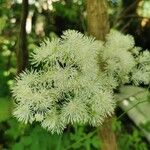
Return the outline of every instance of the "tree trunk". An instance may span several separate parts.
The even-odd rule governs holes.
[[[19,32],[18,45],[16,53],[17,57],[17,73],[19,73],[27,67],[28,63],[28,59],[29,55],[28,57],[27,42],[26,26],[26,21],[28,14],[28,0],[23,0],[22,3],[21,21],[20,28]]]
[[[105,40],[105,37],[107,33],[108,33],[110,28],[109,25],[107,10],[108,10],[107,5],[107,0],[87,0],[87,14],[88,32],[90,34],[97,38],[95,39],[101,40]],[[104,122],[102,127],[100,127],[99,133],[102,143],[102,150],[117,150],[116,138],[115,134],[112,129],[112,118],[110,117],[111,118],[107,118],[105,122]]]
[[[100,131],[99,134],[100,138],[102,142],[102,150],[117,150],[117,147],[116,136],[113,130],[112,131],[112,127],[113,117],[109,117],[111,118],[107,118],[103,124],[99,131]]]
[[[87,0],[87,19],[88,29],[88,33],[94,36],[98,39],[101,40],[105,40],[105,37],[106,35],[109,31],[109,26],[107,10],[107,4],[106,0]]]

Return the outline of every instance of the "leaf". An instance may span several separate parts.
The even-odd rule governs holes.
[[[11,113],[11,103],[9,99],[7,98],[0,98],[0,122],[6,121],[9,117],[10,119]]]
[[[13,146],[12,150],[24,150],[24,148],[22,144],[23,143],[17,143]]]
[[[5,135],[10,137],[14,140],[15,140],[24,133],[26,126],[23,124],[18,123],[20,122],[16,122],[18,121],[14,119],[10,119],[9,121],[8,119],[8,125],[11,127],[9,129],[5,131]]]
[[[100,147],[100,143],[101,145],[100,141],[101,142],[98,136],[94,136],[91,140],[91,143],[94,148],[99,149]]]
[[[145,123],[141,123],[140,126],[148,132],[150,133],[150,121],[149,121]]]
[[[32,138],[29,136],[22,138],[22,142],[24,146],[29,146],[32,142]]]

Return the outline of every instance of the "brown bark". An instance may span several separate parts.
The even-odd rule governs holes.
[[[17,73],[19,73],[27,67],[28,63],[28,59],[29,55],[28,57],[27,42],[26,26],[26,21],[28,13],[28,0],[23,0],[22,3],[21,21],[19,33],[18,43],[18,47],[16,52],[17,58]]]
[[[107,118],[103,124],[99,131],[100,131],[99,134],[100,138],[102,142],[102,150],[117,150],[117,147],[116,136],[113,130],[112,129],[112,125],[113,117],[109,117],[111,118]]]
[[[107,10],[107,0],[87,0],[87,14],[88,32],[89,34],[94,36],[95,37],[99,40],[105,40],[105,37],[107,33],[108,33],[110,29],[109,24]],[[112,129],[112,118],[110,117],[111,118],[107,118],[105,122],[104,122],[102,127],[100,127],[99,133],[102,143],[102,150],[117,150],[116,138],[115,134]]]
[[[107,4],[106,0],[87,0],[87,18],[88,30],[89,34],[90,34],[96,37],[96,38],[100,40],[104,40],[106,35],[109,31],[109,26],[107,10]]]

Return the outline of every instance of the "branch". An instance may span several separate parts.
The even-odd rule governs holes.
[[[23,0],[22,3],[21,21],[19,34],[18,43],[18,47],[16,52],[17,58],[17,73],[19,73],[27,67],[28,63],[28,59],[29,55],[28,57],[27,42],[26,26],[26,21],[28,14],[28,0]]]

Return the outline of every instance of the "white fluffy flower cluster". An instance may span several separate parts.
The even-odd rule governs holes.
[[[136,66],[133,68],[132,73],[132,79],[135,84],[138,85],[142,83],[148,85],[150,84],[150,52],[147,50],[141,53],[139,52],[135,60],[136,60]]]
[[[32,54],[32,64],[37,66],[35,67],[39,69],[31,69],[31,71],[25,71],[19,75],[13,88],[13,96],[15,100],[15,108],[13,114],[20,121],[27,123],[31,123],[35,121],[40,122],[41,126],[54,133],[61,133],[68,124],[90,124],[93,126],[99,126],[106,117],[111,115],[114,111],[115,106],[115,102],[113,99],[113,89],[121,83],[125,83],[131,79],[137,82],[149,82],[150,73],[146,70],[150,69],[147,61],[149,61],[150,55],[148,51],[139,56],[138,54],[135,56],[136,47],[133,53],[134,41],[132,37],[123,35],[117,32],[111,32],[107,37],[106,43],[104,43],[97,41],[93,38],[85,36],[77,31],[69,30],[63,33],[61,38],[51,40],[53,41],[45,40]],[[146,72],[143,78],[141,73],[139,78],[136,74],[142,71]],[[133,67],[135,71],[132,76]]]
[[[116,31],[112,31],[107,35],[106,40],[99,52],[99,63],[101,67],[100,68],[103,73],[102,74],[103,76],[107,76],[107,81],[103,80],[104,84],[108,84],[109,89],[114,88],[123,84],[130,83],[132,82],[137,85],[142,83],[146,84],[150,84],[150,52],[146,50],[142,52],[140,48],[139,47],[135,47],[135,43],[133,37],[130,35],[123,35],[123,34]]]

